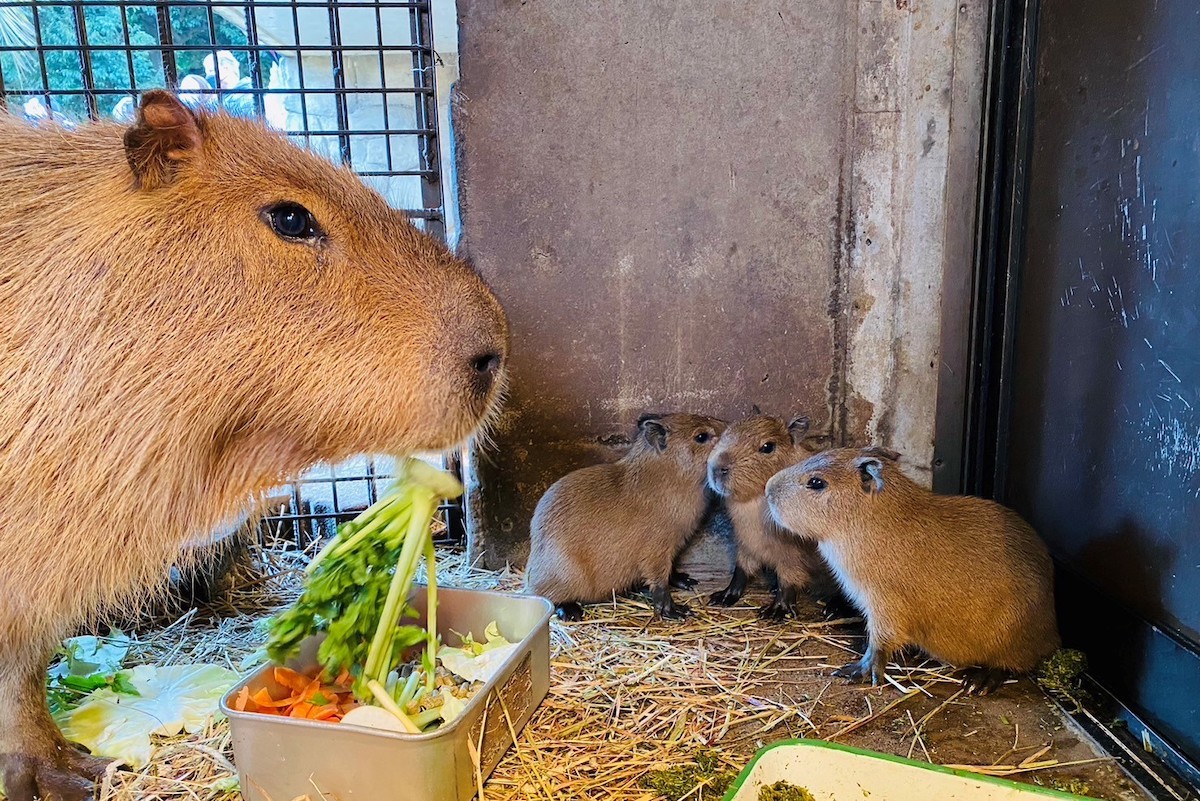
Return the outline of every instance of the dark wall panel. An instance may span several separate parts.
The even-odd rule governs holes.
[[[1200,6],[1189,0],[1142,2],[1102,0],[1086,3],[1042,2],[1038,34],[1032,151],[1025,205],[1027,225],[1019,285],[1009,459],[1004,475],[1003,498],[1028,515],[1068,568],[1125,612],[1174,635],[1174,642],[1200,648],[1200,206]],[[1094,648],[1099,662],[1124,666],[1110,674],[1127,685],[1127,696],[1159,713],[1172,735],[1200,742],[1200,692],[1194,667],[1165,669],[1139,637],[1104,640],[1102,621],[1081,622],[1088,614],[1074,597],[1065,624]]]

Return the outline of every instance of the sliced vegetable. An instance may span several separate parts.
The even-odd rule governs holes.
[[[318,660],[329,673],[348,670],[355,676],[354,691],[359,702],[373,703],[377,700],[369,685],[373,681],[386,689],[389,675],[398,667],[410,646],[426,642],[426,675],[431,677],[437,647],[436,626],[436,579],[432,552],[431,525],[439,500],[457,498],[464,489],[454,477],[414,458],[403,461],[396,481],[375,504],[352,521],[340,525],[337,535],[306,568],[305,587],[298,602],[271,621],[267,652],[272,661],[282,664],[296,654],[303,640],[322,631],[327,634],[318,651]],[[414,613],[407,601],[422,555],[426,558],[430,624],[427,630],[400,622]]]
[[[86,746],[93,754],[123,761],[137,769],[147,764],[152,752],[151,735],[175,735],[183,731],[197,733],[217,714],[219,697],[237,680],[237,674],[216,665],[188,665],[165,667],[142,665],[129,671],[130,682],[140,695],[135,696],[119,694],[106,687],[94,691],[79,706],[60,715],[58,721],[63,733],[68,739]]]

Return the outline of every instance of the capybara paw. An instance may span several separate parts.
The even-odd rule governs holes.
[[[94,781],[100,780],[107,771],[112,760],[93,756],[74,744],[70,744],[60,754],[71,771],[81,776]]]
[[[685,590],[689,590],[695,587],[699,582],[683,571],[673,571],[670,578],[670,586],[676,589]]]
[[[60,759],[18,754],[0,754],[0,771],[2,775],[7,801],[32,801],[36,798],[45,801],[90,801],[94,799],[92,779],[80,775],[73,767],[74,756],[64,756]]]
[[[968,695],[984,696],[993,693],[1002,687],[1012,676],[1011,672],[1000,669],[975,667],[959,671],[959,677],[962,682],[964,691]]]
[[[557,605],[555,611],[557,616],[562,620],[568,622],[576,622],[581,621],[584,617],[584,612],[583,608],[579,603],[573,602],[570,602]]]
[[[832,676],[849,680],[853,682],[857,682],[862,680],[864,675],[860,662],[855,661],[833,671]]]
[[[865,682],[869,680],[872,686],[876,686],[885,679],[883,670],[864,663],[863,659],[846,665],[832,672],[833,677],[843,678],[855,683]]]
[[[796,616],[796,611],[794,605],[788,604],[777,600],[758,609],[758,617],[764,620],[783,621]]]
[[[711,606],[732,607],[740,600],[741,594],[726,589],[713,593],[710,597],[708,603]]]
[[[694,613],[687,604],[673,601],[667,604],[656,605],[655,610],[658,616],[664,619],[677,620],[681,620],[690,616]]]
[[[840,598],[826,599],[822,604],[822,616],[825,621],[845,620],[858,618],[861,616],[858,610],[850,603]]]

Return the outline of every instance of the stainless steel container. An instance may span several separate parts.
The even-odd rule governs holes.
[[[235,761],[245,801],[290,801],[307,796],[312,801],[464,801],[475,797],[477,782],[472,750],[478,750],[481,775],[486,779],[512,744],[510,729],[519,733],[547,693],[549,677],[549,619],[554,607],[547,600],[533,596],[438,588],[438,630],[444,642],[454,645],[459,641],[452,631],[484,640],[484,628],[494,619],[504,638],[520,644],[501,669],[470,701],[461,715],[450,724],[424,735],[402,734],[232,710],[230,702],[244,686],[280,693],[268,664],[238,683],[221,701],[221,710],[230,720]],[[303,671],[314,669],[318,638],[311,639],[289,667]],[[411,601],[424,626],[426,607],[425,588],[418,588]]]

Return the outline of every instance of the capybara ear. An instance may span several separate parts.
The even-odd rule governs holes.
[[[788,431],[794,444],[799,445],[804,439],[810,428],[810,419],[806,416],[799,416],[790,421],[787,426]]]
[[[760,407],[756,404],[752,404],[751,410],[752,416],[758,416],[762,414]]]
[[[855,461],[855,465],[860,473],[863,491],[868,494],[876,494],[883,491],[884,487],[883,466],[882,462],[876,458],[860,458]]]
[[[150,90],[142,96],[136,122],[125,132],[124,143],[126,154],[138,188],[151,189],[170,184],[180,163],[195,156],[202,144],[200,124],[195,114],[172,94],[163,90]]]
[[[667,429],[658,415],[643,415],[639,422],[639,429],[645,437],[648,442],[660,452],[665,450],[667,446]]]
[[[894,462],[898,462],[901,457],[901,454],[893,450],[879,446],[869,446],[861,450],[862,455],[869,456],[874,456]]]

